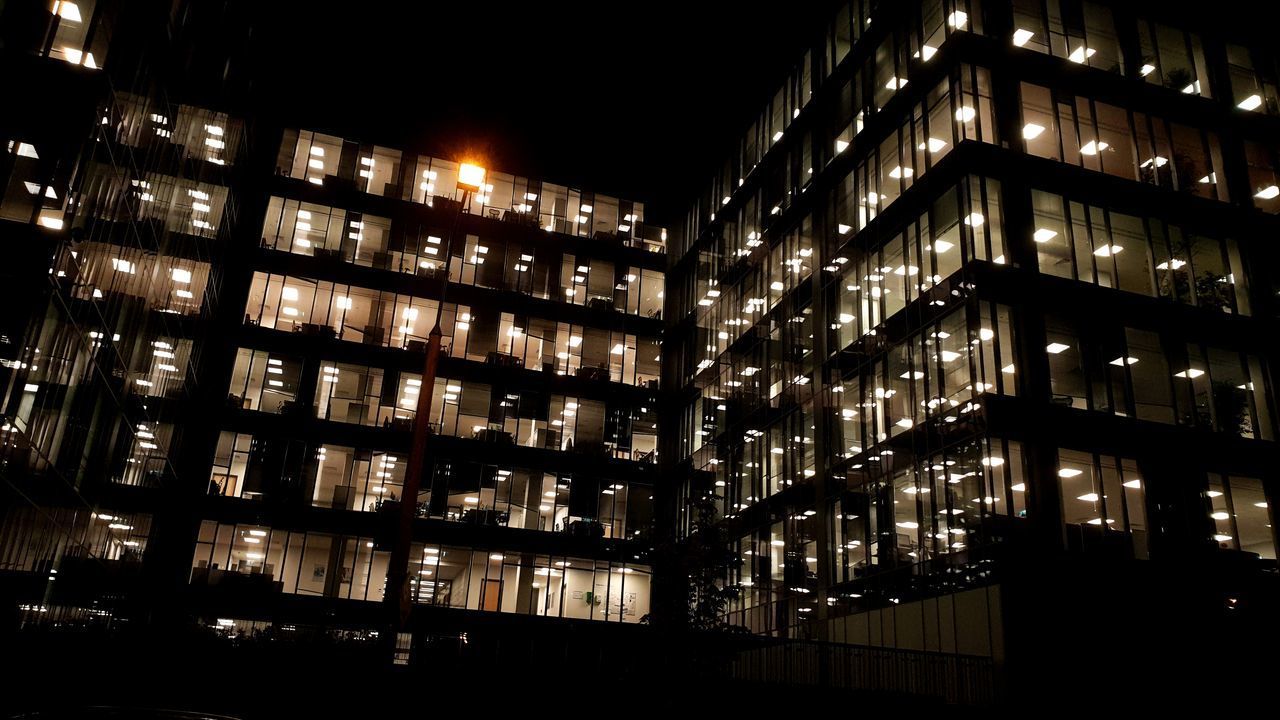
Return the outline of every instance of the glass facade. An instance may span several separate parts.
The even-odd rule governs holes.
[[[1264,564],[1275,556],[1276,538],[1267,516],[1276,410],[1266,319],[1275,298],[1267,214],[1277,212],[1275,142],[1254,115],[1274,113],[1275,60],[1267,50],[1167,16],[1106,2],[838,3],[827,32],[802,55],[789,81],[692,205],[668,272],[666,372],[684,391],[669,442],[680,472],[668,484],[678,534],[702,534],[708,506],[735,559],[719,575],[733,595],[723,622],[774,636],[839,639],[856,623],[872,623],[871,637],[923,631],[884,619],[997,585],[1030,557],[1168,563],[1228,551]]]
[[[203,92],[169,64],[200,37],[201,14],[178,4],[90,0],[0,4],[0,73],[35,67],[55,97],[79,97],[73,112],[31,96],[0,107],[0,234],[14,254],[0,271],[0,580],[11,583],[23,621],[69,618],[114,622],[181,612],[215,632],[289,626],[297,616],[371,627],[407,546],[411,617],[497,623],[513,617],[731,627],[770,637],[1000,655],[1034,608],[1173,569],[1207,579],[1229,608],[1276,571],[1276,318],[1280,318],[1277,54],[1265,43],[1143,4],[1079,0],[839,0],[691,201],[678,229],[650,224],[644,204],[489,169],[475,189],[461,187],[459,158],[247,119],[234,92]],[[173,32],[131,51],[144,13]],[[1019,594],[1018,579],[1067,589],[1035,598]],[[427,366],[437,328],[439,363]]]
[[[650,574],[647,566],[577,557],[498,552],[437,544],[416,544],[411,548],[412,598],[415,603],[428,606],[562,618],[633,623],[649,612]],[[362,601],[382,601],[390,553],[380,550],[370,538],[207,521],[202,524],[194,556],[192,584],[211,586],[227,582],[228,576],[236,577],[245,595],[272,593]]]
[[[360,537],[375,535],[382,511],[410,501],[417,507],[416,541],[430,541],[437,523],[473,529],[481,546],[440,549],[441,566],[414,576],[415,599],[419,604],[636,623],[647,612],[649,568],[642,562],[653,527],[653,476],[658,456],[658,390],[665,231],[644,225],[642,205],[492,172],[474,197],[456,193],[458,164],[305,131],[284,131],[274,186],[266,205],[257,264],[252,270],[227,396],[227,408],[207,486],[212,502],[251,516],[256,508],[305,508],[313,528],[256,523],[281,541],[279,558],[254,547],[256,536],[205,525],[213,556],[195,558],[193,584],[207,587],[213,572],[270,575],[277,591],[378,602],[384,599],[389,546],[365,552]],[[416,498],[405,497],[410,433],[423,396],[429,397],[430,460]],[[433,387],[423,387],[421,368],[430,333],[437,322],[442,333],[441,361]],[[330,557],[335,542],[355,553],[343,567],[311,568],[310,553]],[[563,550],[564,556],[540,558],[525,551],[532,531]],[[360,578],[350,587],[300,578],[297,563],[322,576]],[[350,537],[320,531],[335,512],[349,519]],[[377,197],[378,213],[364,212],[367,196]]]
[[[3,122],[6,152],[0,164],[0,232],[16,246],[33,248],[4,298],[17,312],[5,323],[3,422],[6,502],[0,505],[0,571],[24,579],[25,606],[49,617],[84,613],[124,621],[155,598],[104,583],[109,599],[60,593],[90,571],[176,579],[190,604],[219,603],[231,596],[312,596],[315,601],[383,602],[394,538],[386,538],[387,512],[412,502],[413,598],[419,606],[636,623],[648,613],[659,432],[659,386],[667,231],[646,221],[644,204],[489,169],[478,190],[460,192],[458,162],[306,130],[282,129],[180,101],[218,93],[161,70],[172,54],[202,48],[201,21],[215,34],[228,23],[181,4],[99,2],[5,3],[0,38],[6,63],[35,55],[52,78],[69,62],[86,82],[105,74],[113,90],[95,97],[67,80],[65,92],[84,97],[79,124],[51,123],[34,97],[25,124]],[[417,497],[406,497],[413,425],[421,400],[429,415],[427,460]],[[444,336],[434,387],[423,386],[424,355],[436,324]],[[166,19],[170,36],[146,38],[152,53],[107,52]],[[221,36],[211,49],[229,86],[237,38]],[[54,486],[65,498],[30,500],[41,486]],[[235,106],[238,88],[228,87],[226,105]]]
[[[327,182],[375,196],[398,199],[433,207],[438,200],[456,201],[460,163],[372,145],[363,145],[338,137],[307,131],[289,130],[281,147],[276,166],[276,174],[323,187]],[[578,237],[615,239],[631,247],[659,253],[665,252],[666,236],[665,229],[645,225],[643,204],[490,170],[483,186],[463,211],[471,214]],[[267,226],[287,228],[301,214],[309,211],[295,202],[269,215]],[[295,225],[302,233],[322,233],[333,216],[331,209],[321,208],[321,222],[311,231]],[[378,253],[378,237],[370,237],[369,253]],[[294,238],[294,246],[310,247]],[[282,218],[281,224],[272,223],[272,218]]]
[[[184,481],[207,436],[200,418],[213,382],[205,370],[219,343],[208,331],[227,306],[219,292],[232,231],[243,211],[243,199],[231,186],[248,147],[242,122],[231,114],[184,102],[176,84],[198,79],[160,70],[186,42],[193,60],[206,52],[223,54],[235,37],[210,38],[193,28],[214,5],[184,17],[159,15],[167,35],[145,35],[141,27],[156,28],[153,3],[79,2],[6,3],[0,11],[2,76],[29,76],[31,97],[7,97],[0,138],[7,150],[0,161],[0,235],[13,252],[3,272],[5,323],[0,373],[4,479],[0,508],[0,571],[30,612],[75,610],[82,617],[108,621],[127,614],[144,567],[160,572],[187,560],[163,518],[182,505],[171,492]],[[132,48],[126,54],[108,51],[123,44]]]

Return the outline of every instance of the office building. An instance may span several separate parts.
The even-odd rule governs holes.
[[[15,627],[197,628],[218,638],[279,637],[317,627],[361,643],[396,628],[397,662],[433,656],[442,637],[538,665],[539,645],[503,641],[562,633],[662,677],[666,629],[745,629],[747,634],[680,634],[732,666],[733,678],[924,694],[966,701],[1165,683],[1193,690],[1213,659],[1249,657],[1276,627],[1276,334],[1280,64],[1265,25],[1247,13],[1192,16],[1166,4],[1062,0],[838,1],[675,228],[648,224],[643,204],[510,173],[421,144],[388,142],[381,127],[331,128],[318,118],[265,116],[245,101],[252,76],[241,68],[252,18],[240,3],[7,2],[0,11],[0,71],[15,102],[0,107],[0,234],[14,250],[3,274],[0,597]],[[1256,681],[1257,666],[1244,663],[1220,689]]]
[[[200,421],[215,390],[204,379],[216,360],[217,317],[225,308],[218,290],[241,205],[231,186],[246,147],[243,122],[207,108],[211,101],[234,103],[239,53],[248,27],[232,5],[215,3],[167,7],[164,3],[89,1],[6,3],[0,23],[8,100],[2,105],[4,198],[0,206],[0,232],[13,252],[4,263],[3,399],[3,503],[0,507],[0,557],[6,617],[59,617],[59,621],[92,622],[119,614],[125,598],[163,597],[175,562],[188,563],[182,524],[168,521],[185,513],[182,487],[197,466],[210,432]]]
[[[648,614],[650,536],[658,429],[657,400],[665,231],[644,224],[643,205],[490,170],[474,194],[460,195],[458,162],[303,130],[283,131],[263,223],[253,231],[252,273],[208,485],[210,495],[195,554],[193,584],[215,591],[230,578],[248,573],[266,607],[277,593],[334,600],[382,601],[390,550],[380,539],[380,507],[402,499],[419,396],[430,391],[432,432],[410,556],[413,600],[425,606],[629,622]],[[438,321],[444,337],[434,389],[422,387],[427,335]]]
[[[429,394],[432,433],[412,531],[412,598],[419,606],[636,623],[648,612],[649,584],[665,231],[645,223],[643,204],[488,169],[481,187],[462,195],[457,162],[256,120],[234,111],[246,81],[228,72],[219,96],[199,73],[203,35],[219,36],[223,71],[240,51],[211,19],[246,32],[250,24],[227,8],[192,2],[170,15],[162,5],[11,3],[5,10],[7,77],[31,73],[31,96],[60,102],[11,105],[4,231],[31,256],[12,273],[7,357],[4,569],[20,621],[185,617],[226,629],[338,615],[367,625],[383,598],[419,396]],[[437,321],[445,336],[434,389],[421,386],[427,336]],[[200,100],[234,112],[204,110]]]
[[[1011,690],[1151,673],[1159,655],[1184,663],[1257,633],[1275,599],[1275,250],[1279,205],[1275,42],[1232,15],[1211,19],[1157,3],[932,0],[912,3],[843,2],[701,192],[670,255],[665,378],[678,397],[664,457],[678,463],[678,495],[667,508],[684,534],[706,526],[705,509],[733,540],[734,560],[725,564],[726,586],[737,591],[725,619],[754,633],[981,655],[1009,665]]]

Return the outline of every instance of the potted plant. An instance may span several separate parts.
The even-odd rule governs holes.
[[[1165,73],[1165,85],[1181,92],[1194,83],[1194,78],[1192,74],[1188,69],[1179,67],[1171,70]]]
[[[1215,380],[1212,384],[1213,400],[1218,430],[1244,436],[1252,436],[1253,432],[1251,417],[1248,406],[1248,391],[1228,381]]]
[[[1233,290],[1230,283],[1224,282],[1222,278],[1211,272],[1204,272],[1196,280],[1196,289],[1197,301],[1200,305],[1221,310],[1225,312],[1230,312],[1233,304]]]

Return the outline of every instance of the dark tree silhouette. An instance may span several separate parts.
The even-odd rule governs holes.
[[[682,544],[686,567],[688,607],[688,627],[694,630],[741,630],[742,628],[728,624],[724,618],[730,603],[739,596],[740,588],[726,584],[729,572],[741,565],[741,558],[732,551],[724,530],[717,522],[717,510],[712,497],[706,496],[688,501],[693,515],[692,531]]]

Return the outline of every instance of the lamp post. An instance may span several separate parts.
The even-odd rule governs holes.
[[[392,611],[393,638],[406,627],[412,605],[409,560],[413,522],[417,514],[418,496],[427,462],[427,444],[430,433],[430,416],[442,338],[441,319],[447,293],[452,244],[459,227],[461,217],[472,194],[480,191],[485,178],[485,169],[472,163],[463,162],[459,167],[457,187],[462,193],[462,198],[454,213],[450,230],[446,238],[443,261],[445,272],[434,325],[429,334],[412,432],[412,442],[400,504],[397,530],[387,573],[387,581],[384,602]]]

